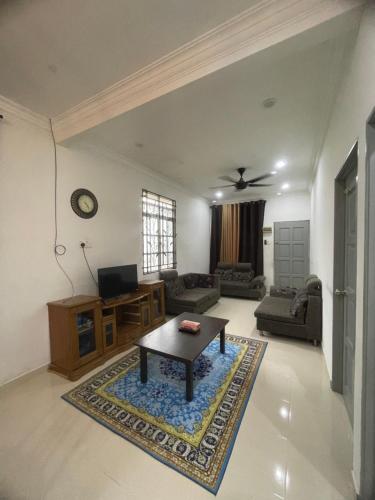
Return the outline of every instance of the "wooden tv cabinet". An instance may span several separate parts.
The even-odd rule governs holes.
[[[109,301],[103,301],[97,296],[78,295],[73,297],[48,303],[51,358],[49,369],[66,377],[70,380],[76,380],[85,374],[117,354],[130,348],[136,340],[161,324],[165,321],[164,281],[142,281],[138,291],[117,298]]]

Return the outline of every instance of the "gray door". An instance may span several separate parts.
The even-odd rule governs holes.
[[[357,192],[356,171],[353,171],[347,178],[345,184],[345,251],[344,260],[345,262],[343,300],[344,300],[344,316],[343,375],[343,397],[351,420],[353,423],[354,395],[354,375],[356,316],[356,263],[357,253],[356,249],[357,231]]]
[[[306,276],[309,272],[309,220],[303,221],[274,222],[274,279],[275,285],[280,286],[302,287]]]

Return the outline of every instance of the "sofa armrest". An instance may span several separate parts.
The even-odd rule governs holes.
[[[263,288],[265,285],[265,276],[261,275],[259,275],[252,279],[250,283],[250,288],[252,289],[256,289]]]

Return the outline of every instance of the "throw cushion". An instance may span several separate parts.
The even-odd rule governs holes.
[[[192,289],[198,287],[199,275],[197,274],[191,273],[184,276],[184,282],[186,289]]]
[[[183,285],[180,280],[177,278],[171,280],[165,281],[166,294],[167,298],[173,298],[183,293],[184,289]]]
[[[238,281],[251,281],[253,278],[255,273],[253,272],[255,271],[244,272],[238,271],[234,271],[233,274],[233,280]]]
[[[214,286],[215,279],[213,275],[207,275],[201,274],[203,275],[199,275],[198,282],[198,287],[203,288],[213,288]]]
[[[215,270],[214,274],[218,274],[222,281],[223,280],[232,280],[232,269],[221,269],[219,268]]]
[[[291,315],[295,317],[296,316],[302,313],[305,308],[308,301],[308,297],[306,288],[302,288],[297,291],[297,292],[294,298],[291,303],[290,307],[290,311]]]

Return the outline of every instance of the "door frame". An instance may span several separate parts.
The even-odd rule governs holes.
[[[343,394],[343,364],[344,342],[343,334],[344,330],[344,302],[339,296],[335,295],[335,289],[343,289],[345,274],[345,226],[341,223],[345,218],[345,182],[348,175],[352,173],[354,169],[358,172],[358,140],[356,140],[349,153],[340,171],[337,175],[335,179],[334,214],[334,255],[333,278],[333,314],[332,347],[332,377],[331,386],[334,391]]]
[[[362,382],[361,443],[360,500],[369,500],[375,498],[375,480],[374,476],[375,464],[375,334],[375,314],[373,306],[375,302],[375,261],[374,257],[375,253],[374,237],[375,233],[374,197],[375,193],[375,107],[366,123],[366,165],[365,182],[366,186],[365,197],[365,244],[364,277],[363,348]],[[370,160],[374,157],[374,161]]]

